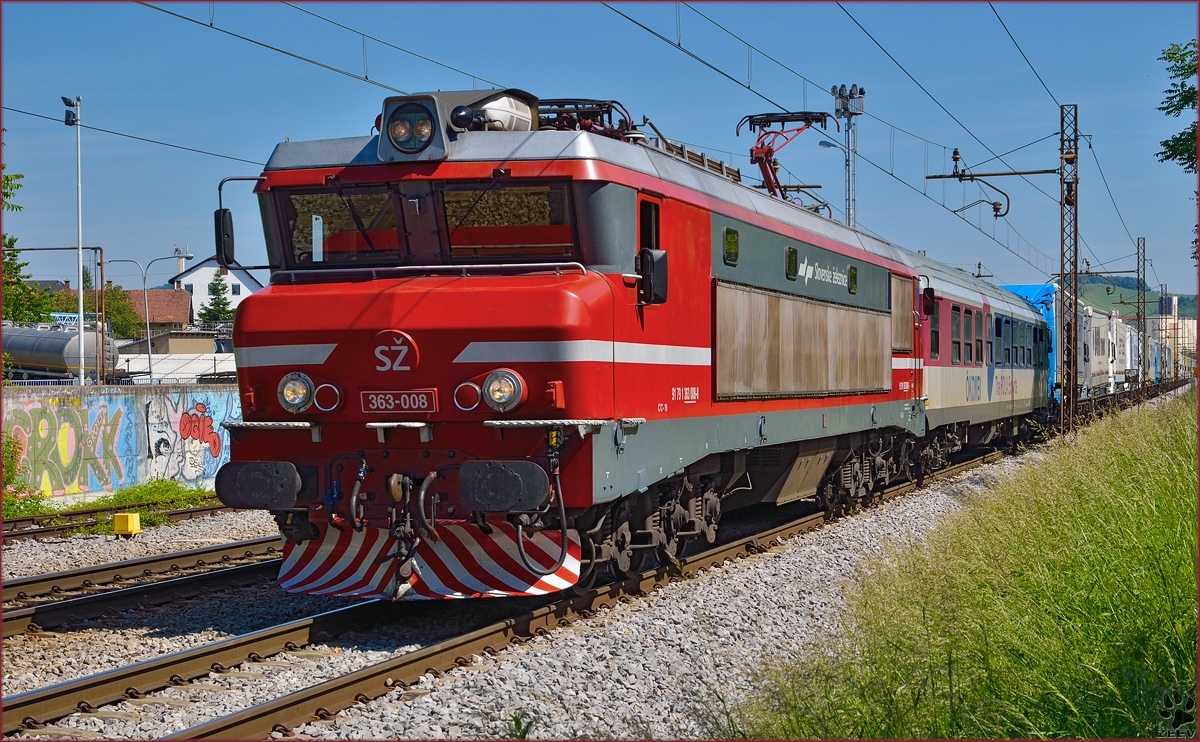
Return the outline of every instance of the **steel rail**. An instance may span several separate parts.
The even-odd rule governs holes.
[[[496,653],[507,644],[520,643],[620,602],[629,602],[668,582],[684,579],[729,560],[760,553],[794,535],[817,528],[829,519],[823,511],[681,560],[677,566],[650,570],[626,581],[602,586],[585,595],[568,597],[525,614],[289,694],[182,731],[168,738],[186,739],[264,738],[274,731],[285,731],[316,719],[326,719],[356,703],[366,703],[396,688],[406,688],[426,673],[440,676],[444,671],[469,664],[471,655]],[[375,600],[288,623],[222,641],[7,698],[3,700],[4,733],[33,729],[76,712],[139,696],[244,662],[299,648],[386,616],[389,603]],[[934,471],[919,482],[905,482],[884,490],[875,500],[887,500],[1006,457],[1005,451],[995,451]]]
[[[5,519],[2,525],[4,534],[37,526],[45,521],[60,519],[79,519],[101,514],[111,513],[133,508],[151,508],[162,504],[153,502],[140,502],[115,506],[61,511],[52,513],[44,513]],[[209,499],[216,500],[215,496]]]
[[[264,739],[274,732],[290,733],[291,729],[315,720],[327,719],[357,703],[367,703],[395,689],[405,689],[424,675],[441,676],[446,670],[469,665],[473,655],[496,654],[508,644],[518,644],[622,602],[628,603],[670,582],[691,578],[705,569],[719,566],[730,560],[761,553],[791,537],[821,527],[827,520],[825,513],[820,512],[682,559],[677,567],[659,567],[625,581],[598,587],[586,595],[565,598],[515,618],[507,619],[456,638],[444,641],[180,731],[166,739]],[[944,479],[1004,457],[1003,452],[991,452],[972,460],[949,466],[925,478],[926,482]],[[906,482],[881,492],[879,500],[888,500],[918,488],[918,484]]]
[[[114,588],[98,593],[44,603],[5,611],[3,615],[3,638],[9,638],[23,633],[55,628],[70,623],[99,617],[108,612],[160,605],[176,600],[189,598],[235,586],[243,586],[266,580],[274,580],[278,575],[280,558],[271,558],[267,560],[147,583],[140,583],[127,588]]]
[[[257,656],[275,654],[322,640],[325,636],[344,632],[377,619],[381,606],[377,599],[271,627],[202,646],[4,698],[2,710],[4,734],[40,727],[44,722],[123,700],[221,671]]]
[[[281,536],[271,536],[168,553],[50,573],[35,575],[3,581],[3,602],[52,594],[71,589],[90,587],[104,583],[124,581],[197,567],[230,562],[234,559],[250,557],[281,551]]]

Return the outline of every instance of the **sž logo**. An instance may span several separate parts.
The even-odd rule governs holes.
[[[407,333],[397,330],[387,330],[377,334],[372,341],[374,367],[376,371],[389,373],[389,379],[401,379],[411,374],[419,365],[419,351],[417,345]]]

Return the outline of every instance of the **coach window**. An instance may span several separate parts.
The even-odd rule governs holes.
[[[940,355],[940,300],[935,300],[933,306],[933,310],[930,316],[930,359],[938,359]]]
[[[952,306],[951,323],[952,345],[951,349],[952,363],[956,365],[961,363],[961,308],[956,305]]]
[[[994,366],[993,341],[990,337],[986,342],[986,361],[988,366]],[[992,333],[993,322],[991,313],[987,313],[984,325],[989,333]]]
[[[975,365],[980,366],[984,363],[983,351],[984,315],[983,311],[975,311]]]
[[[1028,368],[1032,366],[1032,325],[1025,323],[1024,325],[1025,337],[1025,367]]]
[[[973,359],[972,346],[973,312],[971,309],[964,309],[964,323],[963,327],[964,343],[964,365],[972,365],[972,357]]]
[[[1012,333],[1011,322],[1008,318],[1004,318],[1003,322],[1001,342],[1003,347],[1003,368],[1011,368],[1012,364],[1012,350],[1011,346],[1012,338]]]

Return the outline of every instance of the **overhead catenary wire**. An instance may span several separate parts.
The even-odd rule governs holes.
[[[265,166],[265,163],[184,146],[92,126],[79,124],[83,128],[116,136],[140,141],[166,147],[183,150],[199,154],[251,164]],[[9,111],[62,124],[62,117],[53,117],[22,110],[7,106],[3,106],[3,110]]]
[[[1061,106],[1031,62],[997,11],[992,2],[989,1],[988,4],[999,22],[1014,45],[1045,90],[1054,102],[1056,106]]]
[[[795,70],[744,39],[717,21],[713,19],[688,3],[684,2],[685,6],[733,38],[777,65],[793,75],[825,92],[824,87]],[[921,136],[889,122],[867,111],[863,111],[862,115],[877,121],[918,140],[940,147],[947,148],[947,146]]]
[[[971,222],[961,214],[955,212],[947,206],[930,197],[921,189],[910,184],[865,156],[860,152],[856,152],[856,156],[907,187],[950,212],[991,240],[1026,262],[1045,275],[1050,275],[1050,257],[1035,247],[1016,230],[1007,219],[1004,220],[1011,233],[1016,233],[1018,241],[1016,250]],[[600,3],[662,41],[684,53],[729,80],[753,93],[784,111],[788,109],[758,91],[754,90],[693,52],[676,43],[605,2]],[[1021,254],[1020,249],[1022,241],[1031,251],[1030,257]],[[1037,255],[1046,261],[1045,266],[1038,264]],[[996,155],[992,150],[988,149],[991,154]],[[945,149],[943,145],[933,143]]]
[[[404,95],[409,93],[399,89],[342,69],[257,40],[189,17],[146,2],[138,0],[137,4],[195,24],[201,27],[211,29],[258,46],[360,81]]]
[[[502,84],[452,66],[403,47],[397,45],[367,33],[351,27],[284,0],[283,4],[296,10],[314,17],[333,25],[385,46],[423,60],[443,68],[485,83],[494,87],[502,88],[507,86]]]
[[[973,139],[1003,164],[1011,169],[1016,170],[1004,160],[1002,155],[998,155],[953,114],[914,77],[843,5],[839,1],[838,6],[865,35],[920,89],[944,112]],[[1039,192],[1051,200],[1057,203],[1058,199],[1040,188],[1025,176],[1018,176]]]

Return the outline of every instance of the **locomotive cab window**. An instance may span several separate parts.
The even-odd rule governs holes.
[[[385,189],[342,189],[340,193],[335,191],[291,193],[279,196],[280,215],[284,224],[284,237],[290,244],[290,264],[301,267],[322,267],[330,263],[377,263],[395,262],[402,254],[392,195]]]
[[[449,251],[452,259],[478,260],[525,259],[574,259],[576,255],[571,203],[568,185],[563,183],[502,183],[494,181],[477,183],[446,183],[441,194]]]
[[[961,308],[953,304],[951,312],[951,334],[952,338],[951,351],[951,358],[952,364],[957,365],[961,363],[962,356],[961,329]]]

